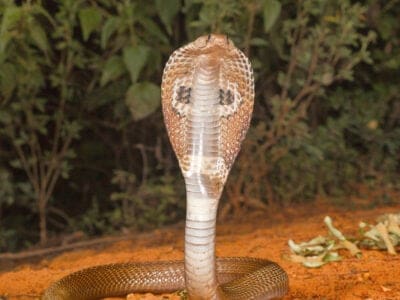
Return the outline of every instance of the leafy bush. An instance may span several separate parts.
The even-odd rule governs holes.
[[[289,4],[287,11],[289,15],[276,25],[276,30],[281,34],[272,37],[272,44],[260,49],[257,57],[261,64],[271,65],[271,62],[264,63],[261,58],[268,59],[267,53],[278,52],[273,59],[279,61],[272,89],[261,89],[260,101],[256,106],[254,126],[243,150],[244,154],[238,164],[238,174],[227,188],[229,199],[237,199],[230,203],[237,210],[244,206],[265,207],[264,203],[274,204],[291,201],[299,198],[303,200],[314,196],[321,192],[320,188],[327,184],[333,189],[343,189],[340,183],[350,178],[344,174],[340,176],[329,167],[329,173],[338,178],[338,182],[320,180],[326,175],[321,173],[321,168],[329,165],[328,161],[324,166],[324,153],[319,140],[315,141],[314,135],[320,128],[325,129],[327,115],[321,116],[320,106],[325,105],[326,96],[338,82],[354,80],[354,69],[360,62],[371,63],[368,47],[375,38],[375,33],[364,29],[366,24],[358,17],[364,14],[367,9],[359,4],[352,4],[348,1],[333,2],[310,0],[300,2],[297,6],[292,18]],[[265,86],[266,72],[261,68],[256,86]],[[336,137],[334,143],[346,142]],[[344,157],[336,156],[335,161],[340,162]],[[244,175],[251,168],[253,173]],[[350,151],[342,156],[351,155]]]
[[[355,2],[314,0],[295,1],[175,0],[154,0],[101,1],[67,0],[55,2],[16,1],[8,0],[0,4],[0,176],[0,241],[2,251],[16,249],[38,241],[46,243],[48,233],[82,229],[91,234],[114,231],[126,226],[142,229],[173,222],[183,217],[184,185],[166,135],[160,110],[160,82],[163,65],[173,50],[204,33],[219,32],[227,34],[251,59],[255,70],[256,86],[256,102],[252,127],[226,187],[226,204],[224,212],[237,212],[247,207],[257,208],[313,199],[317,196],[336,197],[356,193],[359,185],[381,188],[396,188],[399,169],[400,118],[398,74],[400,63],[399,5],[394,1],[367,0]],[[25,229],[38,225],[38,232]]]

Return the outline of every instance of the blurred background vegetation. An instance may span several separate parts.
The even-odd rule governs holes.
[[[160,107],[160,83],[163,66],[173,50],[202,35],[214,32],[227,34],[252,60],[256,80],[256,104],[251,129],[226,186],[222,207],[223,216],[253,209],[270,209],[321,198],[336,202],[376,190],[381,191],[371,203],[392,202],[391,191],[399,190],[400,132],[400,0],[335,1],[331,0],[120,0],[98,0],[22,1],[0,0],[0,251],[12,251],[38,243],[46,246],[56,234],[81,231],[90,236],[127,229],[144,229],[183,220],[185,204],[183,180],[166,134]]]

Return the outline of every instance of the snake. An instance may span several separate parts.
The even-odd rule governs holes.
[[[114,296],[123,296],[129,293],[168,293],[184,289],[189,300],[256,299],[270,299],[283,297],[288,292],[288,275],[278,264],[266,259],[247,257],[234,257],[216,258],[215,251],[216,223],[219,200],[228,175],[249,127],[254,103],[254,78],[251,63],[244,53],[235,46],[231,39],[221,34],[209,34],[198,38],[192,42],[174,51],[169,58],[164,69],[161,86],[162,109],[169,139],[177,157],[180,168],[184,178],[186,190],[186,217],[183,261],[133,262],[95,266],[72,273],[51,284],[43,294],[41,300],[66,300],[95,299]]]

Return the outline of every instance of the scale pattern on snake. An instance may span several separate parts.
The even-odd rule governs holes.
[[[228,174],[237,155],[250,123],[254,99],[254,84],[252,68],[248,59],[225,35],[209,35],[200,37],[193,42],[175,51],[170,57],[165,67],[162,82],[162,104],[165,122],[170,140],[179,162],[185,181],[187,206],[185,232],[185,261],[113,264],[88,268],[69,275],[51,285],[46,291],[42,299],[97,299],[101,297],[123,295],[134,292],[170,292],[186,288],[190,300],[239,299],[270,299],[284,296],[288,289],[288,276],[278,264],[267,260],[252,258],[215,258],[215,233],[218,202]]]

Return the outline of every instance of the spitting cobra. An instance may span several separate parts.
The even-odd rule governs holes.
[[[97,299],[102,297],[121,296],[135,292],[163,293],[186,289],[189,300],[254,299],[270,299],[284,296],[288,289],[288,277],[284,270],[277,264],[268,260],[252,258],[215,258],[216,219],[218,204],[226,179],[248,129],[253,108],[254,96],[254,84],[252,68],[248,58],[224,35],[209,35],[200,37],[193,42],[176,50],[170,57],[165,67],[162,79],[162,107],[167,131],[185,180],[187,206],[185,230],[185,242],[184,261],[110,264],[88,268],[71,274],[52,284],[45,292],[42,299],[49,300],[58,300]]]

